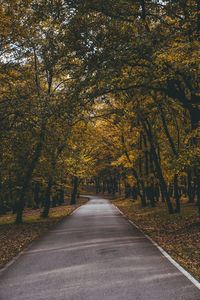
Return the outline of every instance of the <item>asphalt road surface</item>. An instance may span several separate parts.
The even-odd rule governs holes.
[[[93,196],[89,202],[77,210],[54,229],[36,241],[11,265],[0,274],[0,300],[82,300],[112,300],[155,300],[160,299],[164,300],[187,299],[196,300],[200,299],[200,290],[163,256],[159,250],[136,228],[129,223],[108,200]]]

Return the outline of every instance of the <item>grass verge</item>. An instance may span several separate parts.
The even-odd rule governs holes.
[[[125,199],[120,198],[115,200],[110,201],[119,208],[123,213],[127,217],[136,224],[165,250],[169,254],[195,277],[200,281],[200,219],[198,215],[197,208],[192,204],[183,201],[180,214],[169,215],[166,208],[166,205],[162,203],[157,204],[155,208],[148,206],[143,209],[138,201],[134,202],[129,199]]]
[[[51,208],[50,213],[48,218],[44,219],[40,218],[40,214],[42,209],[33,210],[29,208],[25,209],[23,216],[24,223],[18,225],[14,223],[16,215],[9,213],[0,217],[0,268],[1,268],[21,251],[31,243],[35,239],[40,236],[45,232],[52,228],[66,216],[71,214],[76,208],[82,205],[89,200],[86,198],[81,198],[77,199],[77,204],[73,205],[69,205],[69,199],[66,198],[64,204],[55,208]]]

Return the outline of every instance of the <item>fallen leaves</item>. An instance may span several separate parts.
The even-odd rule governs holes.
[[[166,251],[186,269],[198,279],[200,279],[200,222],[196,207],[186,202],[182,203],[182,209],[180,214],[169,215],[166,210],[165,204],[159,202],[155,208],[147,207],[141,208],[139,201],[133,203],[130,199],[126,200],[118,199],[112,201],[125,215],[142,229],[146,233],[150,236]]]
[[[29,208],[26,208],[24,214],[24,223],[18,225],[13,223],[15,219],[15,215],[10,213],[6,215],[0,217],[0,267],[2,267],[9,261],[14,257],[23,249],[29,245],[32,241],[53,227],[59,222],[66,216],[70,214],[78,207],[89,200],[86,198],[79,198],[76,205],[69,205],[68,206],[66,202],[64,205],[53,208],[51,208],[50,216],[46,219],[42,219],[39,217],[42,209],[33,210]]]

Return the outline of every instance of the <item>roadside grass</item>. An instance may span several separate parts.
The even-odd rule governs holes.
[[[30,208],[25,208],[23,216],[23,223],[18,225],[14,223],[15,221],[16,215],[9,213],[0,216],[0,268],[1,268],[21,251],[30,244],[33,240],[37,238],[47,231],[54,227],[58,223],[66,216],[71,214],[76,208],[82,205],[88,201],[86,197],[77,199],[77,204],[73,205],[69,205],[69,199],[65,197],[65,202],[63,205],[55,207],[50,209],[49,217],[44,219],[39,217],[43,209],[38,209],[34,210]]]
[[[155,209],[149,206],[142,208],[139,201],[134,202],[130,199],[118,198],[110,201],[115,205],[132,221],[144,232],[148,234],[155,241],[181,265],[191,273],[195,277],[200,281],[200,218],[198,214],[197,209],[194,204],[189,204],[186,199],[182,199],[181,209],[181,213],[169,215],[165,203],[158,203]]]

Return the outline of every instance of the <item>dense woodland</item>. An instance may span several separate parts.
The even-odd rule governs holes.
[[[125,193],[125,197],[131,196],[135,199],[140,199],[142,206],[150,205],[154,208],[160,200],[165,202],[170,214],[180,213],[182,196],[197,207],[200,215],[200,27],[200,0],[170,0],[166,1],[152,0],[109,0],[105,1],[85,0],[1,0],[0,11],[0,175],[0,208],[2,213],[11,210],[17,215],[16,222],[21,224],[24,207],[44,207],[42,217],[47,217],[51,206],[63,204],[65,193],[71,193],[71,204],[75,202],[79,187],[85,184],[89,186],[95,185],[97,193]]]

